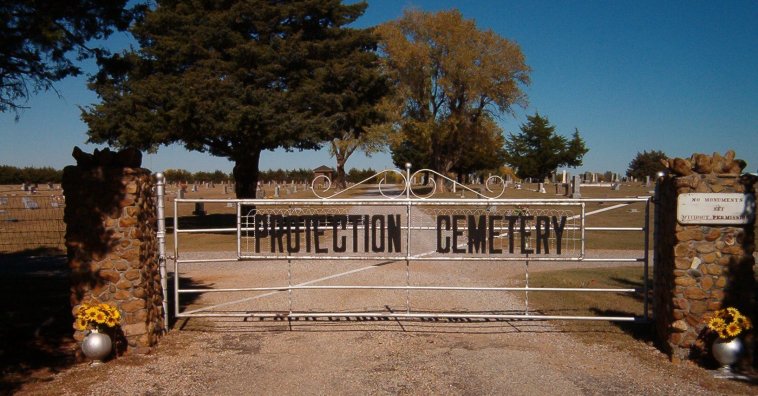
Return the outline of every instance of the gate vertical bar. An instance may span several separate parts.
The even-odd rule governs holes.
[[[406,171],[406,178],[405,182],[406,194],[406,211],[407,221],[406,227],[407,231],[406,236],[406,305],[406,313],[410,313],[410,300],[409,296],[410,290],[410,272],[409,265],[410,267],[411,231],[411,206],[410,197],[412,185],[410,175],[411,163],[405,163]]]
[[[649,314],[648,309],[649,302],[648,289],[649,267],[649,241],[650,235],[649,231],[650,225],[649,217],[650,213],[650,199],[645,204],[644,217],[645,215],[644,226],[644,260],[643,283],[643,294],[644,316],[644,321],[649,322]]]
[[[168,332],[168,324],[169,324],[167,295],[168,291],[166,260],[166,252],[165,239],[166,233],[164,204],[165,192],[165,178],[164,174],[160,172],[156,174],[156,191],[157,225],[158,253],[159,268],[161,279],[162,296],[163,296],[162,302],[164,318],[164,332]]]
[[[241,210],[242,206],[241,202],[238,201],[236,204],[237,229],[237,256],[239,259],[242,255],[242,240],[241,238],[242,234],[241,230],[242,224],[242,214]],[[249,228],[249,226],[246,222],[246,228]]]
[[[174,199],[174,218],[173,222],[174,246],[174,311],[175,318],[179,316],[179,270],[179,255],[178,251],[179,247],[179,235],[178,212],[178,199]]]

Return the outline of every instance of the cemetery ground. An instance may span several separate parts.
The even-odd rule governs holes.
[[[385,320],[369,317],[334,320],[244,320],[237,318],[172,320],[172,328],[152,354],[123,356],[97,367],[72,361],[71,350],[77,346],[72,337],[65,258],[41,249],[22,252],[0,254],[0,288],[3,292],[0,331],[1,393],[38,394],[360,394],[479,394],[554,393],[579,394],[756,394],[756,383],[717,380],[704,369],[688,363],[675,365],[652,345],[650,326],[607,322],[487,320]],[[572,265],[543,265],[530,268],[531,285],[618,287],[641,286],[641,267],[616,264],[569,269]],[[640,314],[640,294],[560,295],[529,293],[529,308],[535,312],[569,315]],[[198,257],[209,251],[235,251],[234,235],[191,235],[181,244]],[[588,225],[620,224],[641,225],[641,203],[605,212],[603,216],[588,217]],[[248,281],[242,267],[218,268],[184,281],[200,286],[223,280]],[[642,242],[601,235],[589,246],[601,255],[610,250],[642,250]],[[582,187],[583,197],[607,198],[646,195],[652,188],[625,185],[621,191]],[[227,225],[235,210],[222,204],[206,204],[207,214],[197,225]],[[503,198],[558,198],[553,194],[540,194],[527,186],[521,190],[508,189]],[[510,266],[496,275],[515,283],[523,281],[523,266]],[[202,188],[186,197],[226,198],[220,185],[213,189]],[[514,292],[499,303],[514,309],[523,309],[525,296]],[[316,300],[347,302],[363,299],[361,295],[321,296]],[[180,207],[180,222],[194,218],[190,204]],[[478,303],[488,296],[463,297],[459,304]],[[613,205],[588,203],[587,213]],[[173,217],[172,194],[168,194],[167,217]],[[485,266],[475,276],[488,277],[492,268]],[[433,305],[435,300],[417,296],[415,300]],[[203,301],[185,300],[185,309]],[[167,244],[170,255],[173,245],[170,239]]]

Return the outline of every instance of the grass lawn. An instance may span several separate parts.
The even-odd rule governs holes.
[[[548,292],[534,292],[529,294],[529,305],[531,310],[547,315],[604,316],[634,316],[641,317],[643,313],[643,268],[639,266],[627,266],[623,267],[578,269],[530,273],[530,287],[610,288],[636,288],[639,292],[631,293],[597,293],[565,292],[558,293]],[[562,329],[576,335],[583,342],[624,348],[635,340],[649,342],[653,341],[653,329],[652,324],[627,322],[585,321],[566,320],[556,322]],[[618,337],[620,333],[626,334],[630,337]]]

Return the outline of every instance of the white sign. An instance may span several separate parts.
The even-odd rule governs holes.
[[[747,224],[753,222],[755,214],[755,200],[753,196],[749,194],[735,193],[687,193],[678,196],[677,209],[677,220],[683,224]]]

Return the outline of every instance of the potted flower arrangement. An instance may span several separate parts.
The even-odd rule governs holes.
[[[93,364],[98,364],[106,357],[110,354],[113,345],[110,336],[105,333],[106,330],[118,326],[120,322],[121,316],[120,312],[112,305],[103,303],[86,303],[79,306],[76,311],[75,329],[87,332],[81,346],[83,354],[91,359]]]
[[[730,366],[736,362],[743,348],[741,340],[738,337],[741,333],[752,328],[752,324],[749,318],[739,312],[736,308],[729,307],[715,312],[708,322],[707,327],[717,334],[718,338],[714,342],[712,346],[712,352],[714,357],[721,365],[721,371],[726,374],[731,374]]]

